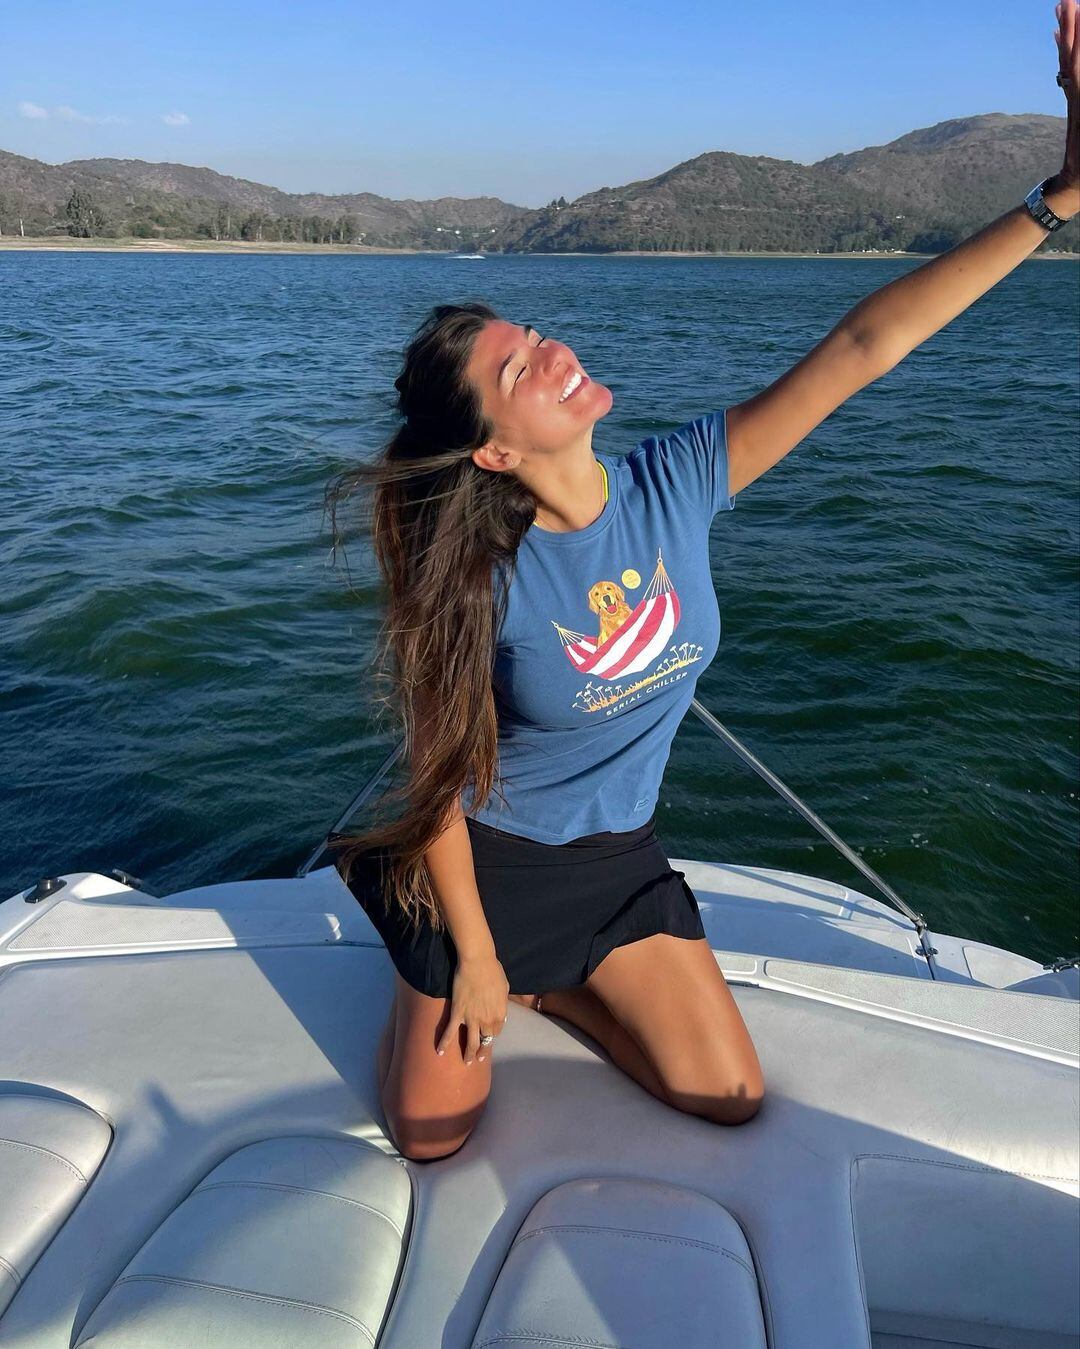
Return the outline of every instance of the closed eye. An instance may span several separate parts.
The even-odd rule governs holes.
[[[515,386],[527,367],[524,365],[515,378],[514,382]],[[543,338],[537,343],[535,349],[539,349],[539,345],[540,347],[547,338]]]

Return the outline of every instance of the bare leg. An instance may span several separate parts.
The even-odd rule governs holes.
[[[391,1063],[381,1098],[388,1134],[402,1155],[419,1162],[444,1157],[462,1147],[483,1112],[492,1085],[492,1064],[489,1058],[465,1063],[459,1026],[446,1056],[437,1055],[436,1048],[451,1019],[451,999],[422,994],[395,972],[395,1024]]]
[[[590,986],[648,1055],[665,1084],[672,1104],[682,1111],[728,1125],[745,1123],[757,1113],[764,1098],[763,1070],[739,1008],[706,938],[688,939],[661,933],[615,948],[590,975]]]
[[[396,996],[391,998],[388,1018],[382,1034],[377,1053],[377,1079],[381,1096],[385,1094],[386,1081],[391,1065],[395,1038],[396,1020]]]

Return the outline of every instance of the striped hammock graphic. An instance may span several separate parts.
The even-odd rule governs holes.
[[[641,671],[665,651],[680,620],[680,603],[663,564],[662,550],[658,552],[656,569],[648,588],[631,615],[600,645],[595,638],[570,631],[552,620],[570,662],[578,672],[610,680]]]

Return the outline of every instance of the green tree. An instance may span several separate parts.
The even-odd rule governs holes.
[[[247,241],[262,242],[264,226],[268,223],[268,218],[264,212],[257,210],[248,213],[241,222],[240,229],[240,239]]]
[[[89,190],[74,188],[66,205],[69,236],[87,238],[105,233],[106,223],[104,214]]]
[[[231,211],[228,206],[223,205],[217,209],[213,223],[213,238],[218,241],[232,239],[232,226]]]

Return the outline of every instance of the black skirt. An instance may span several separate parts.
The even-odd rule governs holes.
[[[655,831],[655,817],[630,832],[603,831],[559,844],[547,844],[505,832],[465,816],[470,835],[478,892],[511,993],[538,993],[582,985],[613,949],[662,932],[690,940],[706,937],[695,895],[681,872],[672,869]],[[415,990],[434,997],[450,998],[457,961],[456,949],[448,928],[436,934],[425,916],[417,932],[398,907],[388,912],[382,897],[383,850],[374,850],[357,861],[348,886],[378,931],[397,970]]]

